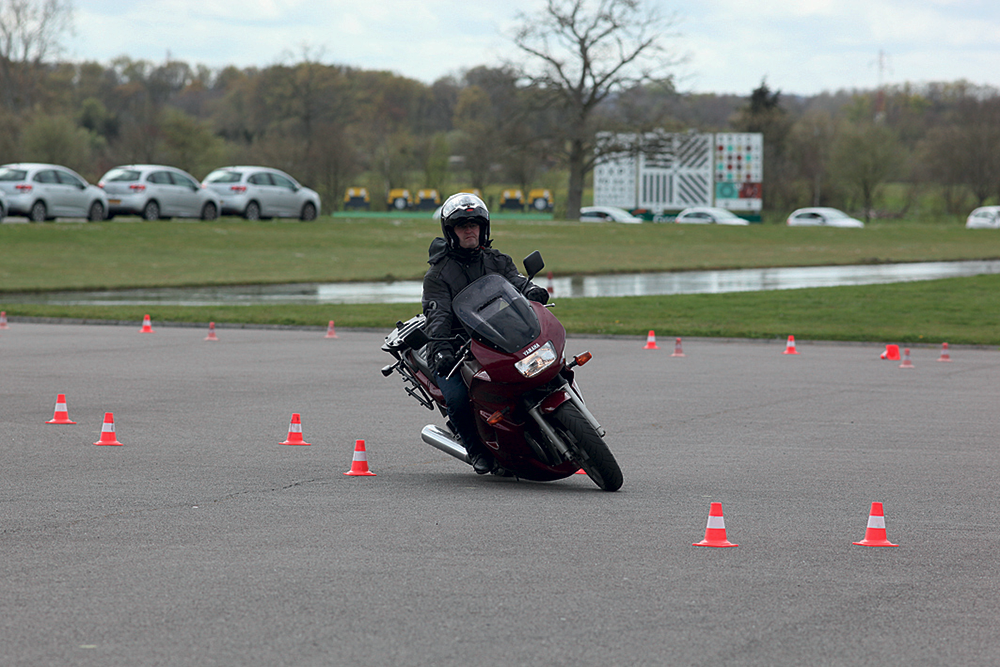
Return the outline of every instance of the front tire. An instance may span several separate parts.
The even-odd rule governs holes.
[[[211,202],[207,202],[204,206],[201,213],[201,219],[205,221],[215,221],[218,217],[218,209],[216,205]]]
[[[93,222],[105,220],[105,207],[99,202],[96,201],[91,204],[88,214],[88,221]]]
[[[623,485],[623,476],[620,468],[605,442],[575,404],[567,402],[559,406],[553,414],[557,430],[571,448],[575,449],[580,456],[579,464],[601,490],[612,492],[617,490]]]
[[[315,204],[308,202],[303,205],[300,215],[300,220],[305,221],[314,221],[317,216],[317,210]]]

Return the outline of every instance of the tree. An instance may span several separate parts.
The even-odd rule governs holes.
[[[765,205],[771,209],[783,209],[791,207],[796,198],[792,185],[794,181],[795,169],[788,157],[787,146],[792,123],[788,113],[781,105],[781,91],[771,91],[764,80],[751,94],[749,102],[737,115],[732,122],[734,129],[741,132],[762,133],[764,146],[763,171],[767,189],[764,193]]]
[[[40,66],[46,58],[59,52],[61,36],[72,31],[73,6],[70,0],[0,0],[0,93],[4,105],[12,111],[32,107],[35,87],[38,83]]]
[[[864,212],[865,221],[869,223],[874,207],[875,201],[882,184],[895,173],[903,162],[899,143],[894,131],[882,124],[869,122],[862,124],[846,124],[839,132],[832,151],[831,170],[849,190],[860,197]]]
[[[596,160],[594,114],[599,105],[611,96],[645,83],[662,82],[670,77],[664,73],[679,62],[664,46],[674,20],[664,18],[654,9],[644,9],[639,0],[547,0],[545,8],[536,16],[519,15],[520,25],[512,40],[530,62],[519,69],[531,87],[545,93],[558,112],[559,121],[553,131],[563,146],[563,157],[569,169],[567,216],[574,219],[579,216],[585,176],[592,170]]]

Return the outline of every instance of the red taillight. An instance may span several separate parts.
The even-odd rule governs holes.
[[[142,184],[132,184],[129,186],[132,191],[138,193],[144,192],[146,188],[146,186]]]
[[[246,190],[248,188],[244,185],[233,185],[230,189],[234,192],[239,193],[244,193]]]
[[[16,190],[21,193],[28,193],[32,191],[32,184],[17,184],[15,187]]]
[[[97,185],[99,188],[104,189],[105,187],[105,185],[103,181],[99,182],[98,181]]]

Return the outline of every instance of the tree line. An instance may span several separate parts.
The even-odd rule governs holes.
[[[213,69],[171,58],[159,63],[120,57],[108,63],[63,61],[36,45],[57,41],[60,23],[32,48],[19,43],[10,5],[29,11],[38,0],[0,0],[0,160],[63,163],[93,180],[115,165],[164,162],[203,178],[211,169],[228,164],[264,164],[282,169],[321,193],[326,211],[339,209],[346,187],[365,186],[372,194],[373,208],[385,207],[384,195],[392,188],[437,188],[446,194],[454,188],[549,187],[557,193],[557,213],[573,217],[581,202],[588,175],[599,156],[593,140],[598,131],[631,133],[652,131],[761,132],[764,136],[764,206],[779,212],[806,205],[831,205],[869,215],[885,213],[879,190],[888,181],[909,183],[909,197],[894,213],[904,213],[929,186],[939,191],[949,214],[1000,198],[1000,90],[959,81],[794,96],[771,90],[765,81],[745,96],[684,93],[668,74],[672,61],[653,35],[663,22],[652,14],[634,17],[638,2],[607,0],[602,5],[620,11],[586,17],[586,0],[549,0],[544,21],[526,19],[514,42],[538,65],[533,69],[508,64],[479,66],[428,84],[391,73],[323,63],[308,49],[284,62],[263,67]],[[551,31],[568,29],[569,55],[545,51]],[[51,20],[65,15],[64,0],[42,0]],[[600,41],[610,34],[626,46],[609,59]]]

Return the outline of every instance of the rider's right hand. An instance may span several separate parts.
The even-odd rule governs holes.
[[[439,352],[435,355],[434,368],[436,374],[443,377],[447,376],[448,374],[456,364],[456,357],[449,351],[442,351],[444,352]]]

